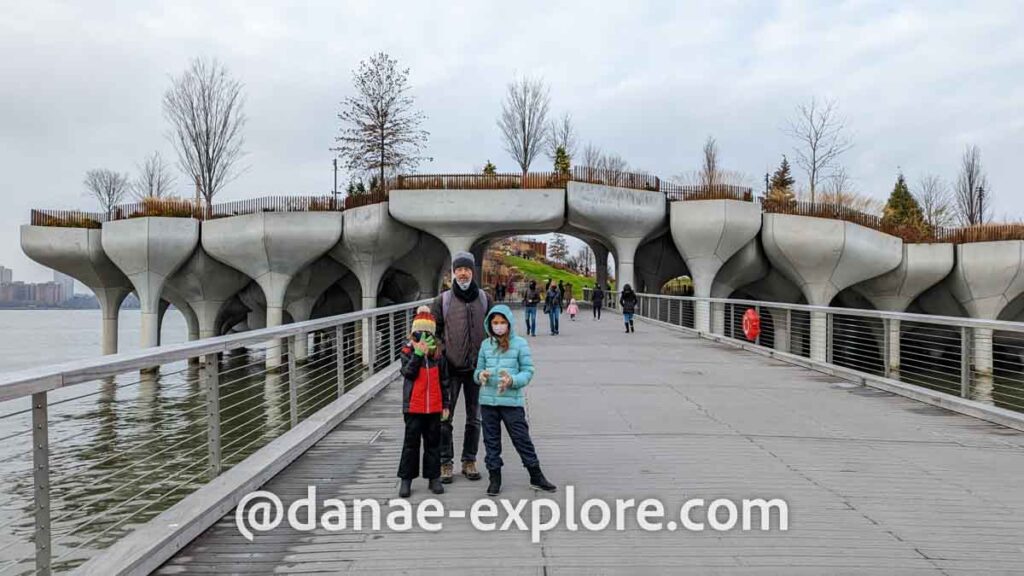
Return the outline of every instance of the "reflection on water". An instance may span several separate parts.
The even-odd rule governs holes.
[[[161,366],[158,372],[131,373],[53,393],[50,408],[52,537],[56,570],[65,570],[81,563],[94,550],[111,544],[133,528],[152,518],[208,480],[207,405],[199,368],[182,362]],[[224,354],[220,366],[221,452],[225,470],[291,428],[288,373],[265,373],[262,350],[242,350]],[[0,416],[18,413],[0,420],[0,501],[0,573],[31,573],[34,553],[30,421],[27,402],[10,402],[0,405]],[[296,383],[297,410],[300,419],[336,399],[335,364],[333,351],[313,351],[308,362],[299,365]]]

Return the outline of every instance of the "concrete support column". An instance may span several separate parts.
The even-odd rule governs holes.
[[[711,330],[716,334],[725,334],[725,320],[726,306],[722,303],[709,303],[705,301],[700,301],[703,306],[703,311],[699,305],[697,315],[699,319],[702,315],[706,319],[706,315],[708,308],[710,308],[711,322]]]
[[[900,344],[901,324],[899,319],[888,319],[888,333],[886,338],[888,346],[887,358],[888,366],[888,377],[899,380],[900,376],[901,355]]]
[[[267,342],[266,363],[266,368],[276,368],[281,366],[283,352],[282,347],[284,342],[280,339],[274,339]],[[266,324],[267,328],[281,326],[283,323],[283,308],[279,305],[268,305],[266,312]]]
[[[811,360],[822,362],[826,362],[828,358],[828,315],[824,312],[811,312],[810,317],[810,356]]]
[[[102,321],[101,328],[102,354],[106,355],[118,353],[118,345],[119,312],[123,301],[129,292],[125,290],[94,290],[101,308]]]
[[[102,306],[102,326],[101,330],[102,348],[102,355],[117,354],[118,342],[118,309],[112,309],[108,306]]]
[[[769,309],[762,308],[763,312],[765,310],[771,315],[774,329],[774,350],[782,352],[789,353],[791,348],[790,343],[790,328],[791,316],[789,310],[767,308]]]
[[[636,252],[641,240],[640,238],[614,238],[616,258],[616,274],[617,280],[616,289],[621,291],[623,287],[628,284],[635,287],[634,271],[634,263]]]
[[[608,281],[608,249],[599,243],[595,242],[590,245],[595,255],[596,277],[598,287],[603,290],[606,286]]]
[[[973,328],[972,345],[972,374],[971,399],[989,404],[993,403],[993,329]]]

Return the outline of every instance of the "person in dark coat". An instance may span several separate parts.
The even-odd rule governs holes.
[[[541,294],[537,287],[536,281],[531,280],[528,287],[524,293],[522,303],[525,311],[526,329],[527,334],[532,337],[536,337],[537,319],[537,307],[541,301]]]
[[[635,332],[634,323],[633,318],[638,301],[638,297],[633,290],[630,284],[626,284],[623,288],[619,303],[621,307],[627,333]]]
[[[413,320],[411,333],[400,354],[401,364],[400,372],[404,379],[403,390],[403,412],[405,423],[405,430],[398,475],[401,481],[398,497],[407,498],[411,493],[411,481],[420,475],[420,451],[422,446],[422,477],[428,480],[429,489],[435,494],[442,494],[444,489],[440,480],[441,468],[440,455],[441,433],[441,421],[448,418],[450,386],[446,359],[435,337],[436,322],[428,306],[420,306]]]
[[[561,311],[561,301],[558,286],[552,285],[548,290],[545,296],[544,312],[548,315],[549,321],[549,327],[552,335],[559,335],[559,318]]]
[[[604,291],[596,285],[595,286],[592,292],[591,299],[593,314],[595,320],[599,320],[601,317],[601,313],[605,296]]]

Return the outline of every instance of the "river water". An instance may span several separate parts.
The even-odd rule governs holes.
[[[109,379],[57,390],[49,394],[50,488],[54,559],[57,571],[68,570],[207,481],[206,401],[197,366],[184,362],[164,365],[156,373],[132,372]],[[259,348],[225,354],[221,364],[221,443],[225,468],[233,465],[291,427],[287,375],[265,372],[262,352]],[[0,403],[0,575],[32,573],[33,541],[31,434],[30,405],[27,399]],[[0,373],[99,356],[101,313],[97,310],[61,310],[27,311],[0,310]],[[334,354],[315,355],[299,369],[297,407],[300,419],[335,399]],[[128,351],[139,348],[141,317],[137,309],[120,313],[119,350]],[[184,317],[171,309],[165,317],[160,341],[170,344],[188,340]]]

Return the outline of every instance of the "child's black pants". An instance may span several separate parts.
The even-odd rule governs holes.
[[[404,413],[405,429],[404,440],[398,474],[399,479],[413,479],[419,476],[421,443],[423,448],[422,461],[423,478],[432,479],[440,477],[441,413],[426,414]]]

